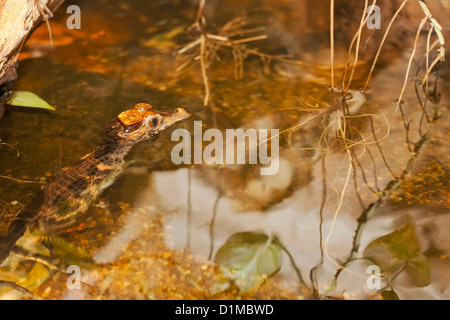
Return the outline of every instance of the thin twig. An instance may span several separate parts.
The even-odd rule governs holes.
[[[201,70],[204,87],[205,92],[204,101],[204,106],[207,106],[208,104],[210,93],[209,85],[208,80],[206,63],[205,59],[206,59],[205,53],[206,49],[206,43],[205,36],[202,34],[200,37],[200,60]]]
[[[407,85],[409,74],[415,54],[415,53],[417,49],[417,45],[420,34],[421,31],[428,19],[428,17],[424,17],[421,22],[417,31],[414,43],[413,51],[412,51],[408,64],[402,88],[398,99],[397,108],[401,108],[401,102]]]
[[[29,297],[34,299],[35,297],[27,288],[23,287],[12,281],[0,280],[0,287],[7,287],[16,290],[25,295]]]
[[[41,184],[45,184],[45,182],[37,181],[33,181],[25,180],[14,178],[8,176],[0,175],[0,178],[8,179],[14,181],[21,183],[30,183]]]
[[[330,66],[331,72],[330,77],[331,75],[331,85],[332,91],[334,88],[334,0],[330,0]]]
[[[368,0],[365,0],[364,8],[359,28],[356,35],[357,35],[357,40],[355,51],[355,56],[351,73],[348,82],[347,86],[345,86],[345,77],[347,69],[346,67],[343,80],[343,86],[341,87],[345,88],[344,92],[346,92],[349,90],[354,74],[359,56],[359,50],[360,42],[362,31],[364,25],[367,21],[369,17],[369,16],[368,12],[367,14]],[[376,4],[376,0],[373,1],[372,7]],[[350,49],[353,44],[353,40],[352,43],[350,47]]]
[[[413,152],[400,176],[390,181],[386,186],[381,194],[376,201],[371,203],[361,214],[357,220],[358,224],[354,236],[351,252],[348,258],[339,268],[334,275],[331,285],[325,293],[324,298],[336,287],[337,280],[342,271],[346,269],[356,258],[359,249],[361,236],[366,225],[369,220],[375,213],[377,208],[384,203],[390,196],[405,180],[410,173],[416,160],[420,156],[421,151],[429,140],[432,132],[439,117],[439,106],[435,105],[434,112],[433,121],[425,134],[415,143]]]
[[[407,2],[409,0],[404,0],[393,16],[390,22],[389,23],[385,33],[384,34],[380,44],[373,62],[367,79],[365,84],[363,88],[364,92],[366,90],[371,77],[374,70],[385,41],[392,25],[396,18],[403,8]]]

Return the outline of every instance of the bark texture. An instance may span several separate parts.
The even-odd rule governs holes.
[[[4,119],[5,107],[5,103],[10,99],[17,74],[16,70],[18,66],[17,61],[21,48],[31,34],[44,20],[44,16],[48,11],[55,11],[64,0],[0,0],[0,130]]]

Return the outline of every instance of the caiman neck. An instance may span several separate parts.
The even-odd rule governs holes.
[[[96,159],[101,162],[105,162],[110,165],[114,163],[118,164],[124,161],[124,157],[129,153],[134,144],[125,141],[121,141],[105,139],[97,146],[92,155]]]
[[[96,148],[93,153],[94,158],[102,162],[106,161],[109,162],[115,162],[119,161],[122,162],[124,158],[129,152],[135,143],[132,141],[128,141],[117,136],[115,128],[120,125],[117,119],[113,121],[113,122],[107,131],[106,136],[100,144]]]

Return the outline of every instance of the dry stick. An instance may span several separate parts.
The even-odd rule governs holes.
[[[373,120],[370,116],[369,118],[370,120],[371,130],[377,147],[384,163],[384,164],[389,171],[391,175],[395,178],[398,178],[390,167],[385,157],[378,139],[376,135],[376,132],[374,127]]]
[[[36,6],[40,14],[42,15],[47,27],[49,34],[49,45],[52,46],[53,44],[52,38],[52,34],[49,21],[48,18],[53,18],[53,14],[49,8],[43,3],[42,4],[41,0],[36,0]]]
[[[258,35],[260,36],[255,36],[241,39],[235,40],[232,41],[233,44],[239,44],[249,42],[260,40],[267,39],[267,35]]]
[[[320,258],[320,262],[310,270],[310,278],[313,288],[313,292],[314,296],[318,296],[318,287],[317,282],[315,276],[315,272],[318,267],[322,265],[324,261],[323,238],[323,213],[326,202],[327,192],[327,186],[326,159],[326,154],[323,150],[321,156],[322,178],[322,198],[320,207],[319,212],[319,238]]]
[[[202,76],[205,88],[209,96],[209,86],[206,71],[208,67],[208,53],[218,59],[216,52],[219,47],[227,47],[231,49],[235,63],[235,78],[238,79],[243,77],[243,61],[247,56],[251,54],[259,57],[266,66],[270,61],[275,60],[285,63],[299,65],[306,68],[317,69],[321,68],[301,61],[298,61],[286,59],[288,55],[271,55],[260,52],[256,49],[247,48],[243,43],[263,39],[267,37],[266,35],[257,36],[249,38],[230,41],[228,37],[206,33],[204,35],[204,40],[201,37],[196,40],[191,42],[177,51],[177,54],[183,54],[200,44],[204,41],[204,52],[193,59],[195,60],[200,60],[200,63],[203,63]],[[177,72],[182,71],[190,63],[188,62],[177,68]]]
[[[7,287],[16,290],[25,295],[31,298],[35,298],[33,294],[26,288],[22,286],[21,286],[16,283],[12,281],[0,280],[0,287]]]
[[[415,54],[415,53],[417,49],[417,45],[420,34],[421,31],[425,24],[428,20],[428,16],[427,16],[422,19],[422,20],[417,31],[414,43],[413,51],[412,51],[408,64],[402,89],[400,95],[398,99],[397,108],[401,108],[401,103],[403,95],[407,85],[409,74]]]
[[[310,297],[311,295],[311,289],[309,288],[304,280],[300,270],[297,265],[293,256],[292,255],[283,243],[275,236],[276,239],[281,248],[288,256],[292,266],[294,269],[298,278],[300,285],[302,293],[305,297]]]
[[[414,82],[414,87],[416,94],[417,95],[419,104],[422,110],[422,113],[419,121],[418,132],[419,130],[419,135],[421,136],[423,135],[422,128],[423,122],[425,118],[429,124],[429,121],[430,123],[428,115],[426,112],[425,107],[422,102],[421,98],[420,98],[418,89],[417,84],[418,83]]]
[[[354,162],[358,160],[354,150],[352,147],[351,151],[352,157],[351,156],[353,175],[352,179],[353,177],[354,190],[359,203],[362,209],[366,208],[359,192],[359,186],[357,180],[357,168]]]
[[[205,54],[206,40],[204,34],[201,34],[200,39],[200,61],[202,76],[205,92],[204,102],[204,106],[206,106],[207,105],[209,100],[210,92],[206,68]]]
[[[439,40],[437,39],[434,43],[430,45],[431,37],[432,32],[434,27],[432,26],[428,35],[427,40],[427,49],[424,57],[418,65],[422,65],[424,60],[425,60],[426,66],[426,70],[429,70],[429,55],[431,51],[432,50],[433,50],[435,46],[439,44]],[[416,94],[418,98],[421,107],[423,111],[420,122],[419,129],[420,135],[421,133],[423,120],[425,117],[427,121],[429,124],[430,120],[430,119],[418,92],[417,83],[418,82],[414,82]],[[424,77],[425,82],[426,86],[426,91],[425,89],[426,95],[427,95],[429,91],[429,86],[428,75],[427,73]],[[422,68],[418,68],[415,77],[418,78],[419,73],[421,69]],[[422,85],[424,84],[422,81]]]
[[[362,29],[364,25],[367,21],[369,17],[369,16],[368,12],[367,14],[368,0],[365,0],[365,3],[363,13],[361,17],[361,20],[359,28],[355,36],[356,36],[356,41],[355,56],[351,73],[348,82],[347,86],[345,86],[345,80],[347,69],[347,63],[342,83],[342,87],[345,88],[345,93],[349,90],[354,74],[359,56],[359,50],[360,42],[362,31]],[[355,37],[353,37],[351,45],[349,50],[349,54],[350,52],[354,42]],[[374,0],[371,7],[373,8],[377,0]]]
[[[396,18],[408,0],[404,0],[403,2],[397,10],[391,20],[384,35],[383,36],[382,40],[376,54],[375,58],[373,62],[367,79],[362,91],[366,90],[371,77],[383,46],[391,27]]]
[[[429,68],[429,55],[431,36],[434,28],[435,27],[431,26],[427,38],[427,44],[425,57],[426,61],[426,70],[430,69]],[[425,81],[426,87],[426,91],[428,94],[429,88],[429,84],[428,77],[427,75],[423,78],[426,78],[426,83]]]
[[[331,262],[336,263],[330,256],[327,249],[328,243],[334,230],[335,224],[344,202],[345,192],[346,194],[352,171],[353,173],[353,163],[351,154],[350,149],[347,145],[346,140],[347,124],[344,116],[341,118],[339,118],[339,131],[343,140],[344,146],[348,156],[350,160],[349,162],[349,166],[345,181],[340,195],[338,204],[334,214],[330,230],[326,238],[325,243],[325,253],[327,257]],[[342,118],[343,123],[340,122]]]
[[[331,78],[331,88],[334,89],[334,0],[330,0],[330,58]]]
[[[201,20],[204,20],[203,13],[203,11],[205,3],[206,0],[199,0],[199,7],[197,12],[196,19],[192,27],[200,27],[200,24]]]
[[[2,175],[0,175],[0,179],[1,178],[12,180],[20,183],[32,183],[41,184],[45,184],[45,182],[37,181],[33,181],[18,179]]]
[[[320,252],[320,264],[323,264],[324,259],[323,256],[324,256],[323,249],[323,220],[324,222],[323,213],[326,202],[327,192],[327,184],[326,163],[326,156],[325,152],[322,152],[322,184],[323,188],[322,193],[322,199],[320,208],[319,213],[320,220],[319,227],[319,236],[320,244],[319,242]]]
[[[182,48],[177,51],[177,54],[181,54],[185,52],[190,50],[192,48],[196,46],[200,43],[201,39],[199,39],[201,38],[197,39],[191,42]]]
[[[401,113],[402,121],[405,128],[406,140],[407,146],[409,151],[411,151],[410,141],[409,136],[409,125],[406,121],[405,115],[402,106],[402,98],[406,87],[409,74],[415,54],[417,48],[417,44],[420,34],[421,31],[423,27],[428,20],[428,17],[424,17],[421,22],[417,31],[414,43],[413,51],[412,51],[408,64],[404,82],[403,85],[399,98],[398,97],[397,108],[395,109],[399,109]]]
[[[67,273],[61,269],[53,264],[44,257],[38,254],[34,255],[26,251],[20,247],[16,245],[12,248],[11,252],[15,255],[26,260],[35,262],[39,263],[44,266],[49,268],[49,269],[58,271],[65,274]]]
[[[366,176],[365,171],[360,162],[358,158],[356,158],[356,163],[358,166],[361,172],[363,180],[366,185],[366,186],[372,193],[376,194],[378,191],[373,188],[369,183]]]
[[[191,195],[192,189],[191,191],[192,177],[192,168],[188,168],[188,183],[187,198],[188,196],[187,203],[188,206],[187,211],[187,240],[186,247],[190,249],[191,234],[192,224],[192,210]]]
[[[443,49],[441,47],[439,50],[438,48],[439,54],[431,64],[428,69],[422,83],[424,83],[428,77],[434,67],[439,61],[443,61],[444,57],[443,53],[442,52]]]
[[[366,148],[368,154],[370,158],[373,165],[373,168],[374,182],[376,190],[379,192],[380,189],[378,185],[377,174],[377,169],[375,160],[369,148]]]
[[[9,147],[11,150],[16,151],[16,157],[19,158],[20,154],[20,150],[14,145],[4,142],[1,142],[1,138],[0,140],[0,146],[4,145]]]
[[[351,42],[349,46],[347,57],[345,62],[344,73],[343,72],[341,87],[344,88],[345,88],[345,80],[347,76],[348,69],[350,65],[350,62],[351,54],[354,44],[356,40],[359,35],[360,29],[358,29],[358,30],[353,37]],[[365,21],[367,21],[368,17],[367,17]],[[373,1],[376,2],[376,1],[377,0]]]
[[[440,46],[438,50],[439,54],[438,55],[428,68],[424,77],[422,81],[422,86],[427,80],[428,82],[428,77],[431,72],[433,67],[440,61],[444,61],[445,59],[445,40],[443,35],[442,34],[442,27],[432,16],[432,15],[425,2],[425,0],[419,0],[419,4],[421,8],[425,15],[426,16],[428,17],[430,24],[434,30],[439,40]]]
[[[334,276],[331,284],[327,291],[324,294],[323,298],[336,287],[337,280],[340,274],[350,263],[354,261],[359,250],[361,236],[368,221],[374,214],[376,209],[387,200],[392,193],[404,182],[406,178],[410,173],[416,160],[419,156],[420,152],[429,140],[432,132],[439,117],[439,107],[437,104],[434,109],[433,121],[431,123],[427,131],[414,145],[414,149],[412,155],[408,161],[406,166],[399,177],[390,181],[384,189],[378,200],[370,204],[361,214],[357,220],[358,224],[357,228],[356,228],[350,256],[340,267],[336,272]]]
[[[428,34],[427,43],[427,50],[425,53],[425,55],[420,62],[419,65],[422,65],[425,60],[426,66],[426,70],[429,71],[431,70],[429,69],[435,67],[433,66],[428,66],[429,62],[429,55],[432,50],[438,45],[439,45],[440,41],[441,40],[437,39],[430,45],[429,43],[431,40],[431,34],[435,27],[431,26],[431,28]],[[422,80],[422,85],[429,81],[427,77],[429,76],[430,72],[427,72],[424,76]],[[417,78],[421,69],[421,68],[418,68],[416,72],[416,76]],[[435,58],[441,58],[441,54],[439,52],[439,55]]]

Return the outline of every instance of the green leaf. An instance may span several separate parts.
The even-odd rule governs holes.
[[[35,94],[31,92],[27,91],[14,91],[13,95],[11,99],[7,101],[8,104],[18,106],[35,108],[39,108],[46,109],[54,111],[55,109],[45,101]]]
[[[405,271],[409,276],[412,282],[418,286],[427,286],[430,282],[430,269],[429,262],[425,256],[421,253],[420,245],[415,232],[415,227],[409,224],[387,235],[374,240],[368,244],[364,252],[364,257],[376,264],[380,268],[382,273],[392,273],[399,268],[405,266]]]
[[[398,296],[395,292],[396,291],[390,290],[385,290],[381,293],[381,297],[379,297],[383,300],[400,300]]]
[[[51,275],[49,271],[46,267],[39,263],[35,263],[31,271],[27,274],[26,278],[19,282],[19,284],[28,289],[31,290],[38,287],[47,280],[50,276]]]
[[[407,261],[416,257],[420,252],[420,247],[414,230],[414,226],[410,225],[406,225],[406,226],[394,231],[387,235],[374,240],[368,244],[364,252],[364,257],[372,261],[379,266],[382,272],[391,272],[398,268],[400,265],[404,265]]]
[[[431,282],[430,266],[429,261],[421,252],[418,256],[410,260],[407,266],[405,271],[411,276],[411,279],[416,286],[423,287],[428,286]]]
[[[231,279],[236,280],[236,284],[243,290],[247,291],[256,285],[261,284],[266,278],[274,275],[280,270],[282,263],[282,248],[276,237],[270,237],[264,234],[249,232],[233,234],[218,251],[215,257],[215,262],[229,271],[228,273]]]
[[[54,254],[60,258],[61,258],[64,263],[68,265],[77,265],[86,269],[91,269],[93,266],[93,260],[89,252],[80,247],[77,246],[73,243],[68,242],[60,237],[53,237],[51,244]]]
[[[17,245],[18,245],[31,254],[40,255],[47,257],[53,256],[58,257],[63,264],[70,265],[74,264],[87,269],[92,269],[93,265],[93,260],[89,252],[80,247],[77,246],[73,243],[67,241],[60,237],[53,235],[47,244],[44,244],[42,240],[49,237],[46,233],[39,230],[35,230],[31,233],[27,232],[22,238],[18,240]],[[48,246],[51,246],[51,252],[49,251]]]

